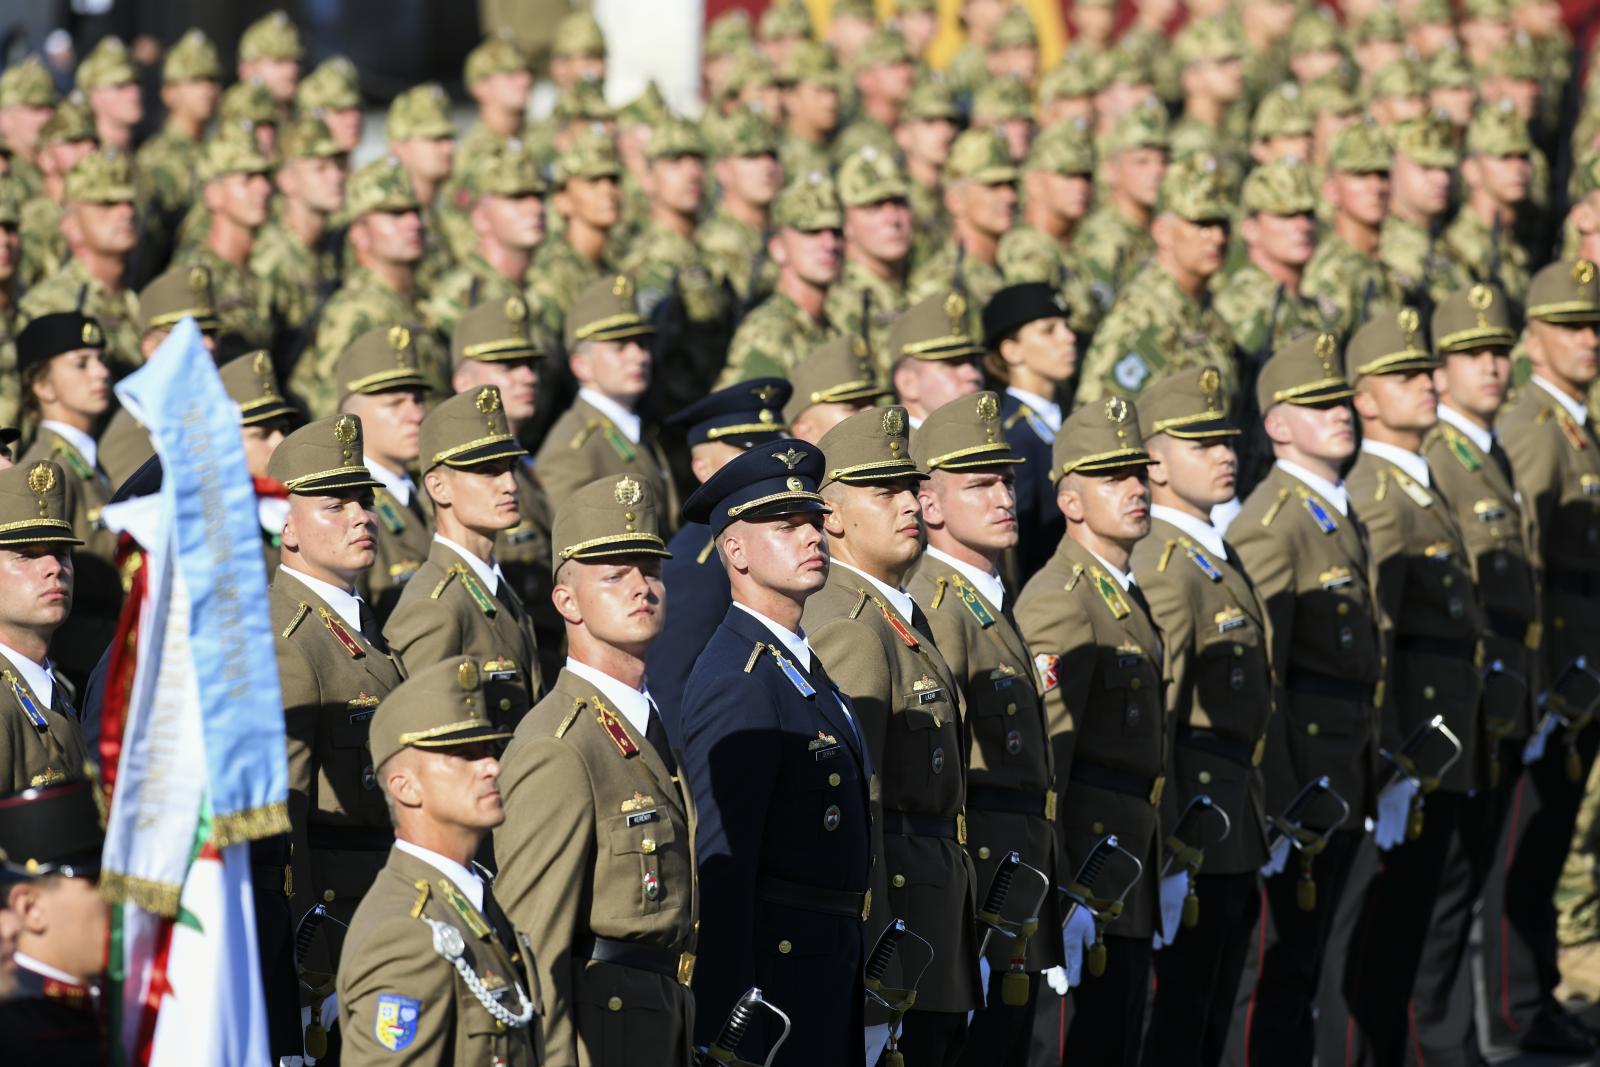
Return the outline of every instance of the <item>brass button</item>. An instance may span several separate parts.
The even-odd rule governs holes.
[[[792,944],[789,940],[785,939],[779,942],[777,947],[780,954],[789,954],[792,950]]]
[[[905,876],[900,874],[895,874],[891,880],[894,887],[901,888],[905,886],[906,882]]]
[[[1141,688],[1142,680],[1136,677],[1130,680],[1130,688],[1136,690]]]
[[[1091,829],[1094,834],[1098,835],[1104,833],[1104,824],[1099,821],[1095,821],[1092,825]]]
[[[654,839],[649,837],[644,837],[640,843],[641,851],[645,854],[653,854],[656,849],[656,843]]]
[[[1210,772],[1202,769],[1198,774],[1198,781],[1202,784],[1208,784],[1212,781],[1212,776]]]
[[[1436,688],[1430,685],[1424,687],[1422,691],[1423,698],[1427,700],[1433,700],[1436,696]]]
[[[1017,714],[1018,708],[1015,703],[1007,703],[1005,710],[1006,714],[1013,716]]]
[[[831,773],[828,778],[829,785],[836,787],[841,784],[841,776],[837,773]]]
[[[623,1005],[622,999],[618,996],[611,996],[607,1002],[607,1006],[610,1011],[615,1012],[620,1011]]]
[[[978,850],[978,857],[982,860],[987,860],[991,854],[991,850],[986,846],[980,846]]]
[[[334,891],[329,888],[322,893],[322,900],[326,903],[331,903],[336,899],[336,895]]]
[[[1348,615],[1350,610],[1350,604],[1342,602],[1337,605],[1336,610],[1339,615]]]
[[[1233,647],[1233,653],[1235,657],[1241,657],[1245,654],[1243,646],[1235,644]]]
[[[1566,624],[1564,617],[1555,617],[1553,620],[1553,625],[1556,630],[1563,630]]]
[[[1315,736],[1319,734],[1320,729],[1317,723],[1313,722],[1306,725],[1306,731],[1308,735]]]
[[[511,709],[512,703],[509,698],[501,698],[499,705],[500,710],[507,711]]]

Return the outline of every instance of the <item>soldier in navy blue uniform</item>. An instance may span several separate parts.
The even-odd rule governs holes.
[[[862,1067],[864,1060],[863,926],[872,905],[867,883],[871,857],[867,753],[850,705],[828,677],[799,625],[805,602],[826,580],[828,561],[821,522],[828,509],[817,489],[824,470],[821,450],[800,440],[784,439],[749,449],[696,490],[683,508],[684,521],[708,524],[730,583],[733,603],[690,674],[682,708],[683,766],[700,817],[696,846],[701,891],[700,961],[694,978],[697,1044],[709,1044],[740,995],[754,985],[792,1018],[793,1030],[776,1063],[788,1066]]]
[[[1000,417],[1008,445],[1025,461],[1014,468],[1019,541],[1015,552],[1017,589],[1051,558],[1065,531],[1064,519],[1056,503],[1056,488],[1050,477],[1052,447],[1063,418],[1061,387],[1075,374],[1078,358],[1075,335],[1068,326],[1065,302],[1056,288],[1043,282],[1007,286],[992,297],[982,312],[989,377],[1005,383],[1001,396]]]
[[[647,662],[647,676],[670,741],[680,745],[679,714],[684,688],[695,662],[726,613],[731,600],[729,582],[715,554],[710,527],[702,522],[685,523],[670,542],[671,559],[663,563],[662,578],[671,598],[669,625],[652,645]],[[666,423],[685,427],[694,476],[701,484],[749,447],[778,440],[787,431],[780,416],[793,391],[789,382],[779,378],[757,378],[713,392],[674,414]]]

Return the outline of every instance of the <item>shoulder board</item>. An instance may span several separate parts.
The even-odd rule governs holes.
[[[1393,472],[1394,481],[1408,497],[1421,508],[1431,507],[1433,498],[1426,488],[1404,473],[1397,470]]]
[[[1120,620],[1128,616],[1131,610],[1122,594],[1121,589],[1113,579],[1096,566],[1091,573],[1095,589],[1115,618]]]
[[[940,607],[948,580],[947,578],[941,576],[936,579],[936,591],[931,603],[931,607],[936,610]]]
[[[334,616],[333,613],[324,608],[318,608],[318,613],[328,631],[333,637],[353,659],[362,657],[366,654],[357,641]]]
[[[754,646],[743,669],[743,673],[748,674],[752,672],[754,666],[765,647],[764,643],[757,641]]]
[[[1481,470],[1482,464],[1463,435],[1453,427],[1445,423],[1440,423],[1438,430],[1450,452],[1466,471],[1475,472]]]
[[[699,564],[705,564],[714,552],[715,539],[714,535],[708,539],[705,547],[697,554],[696,561]]]
[[[857,599],[848,614],[849,619],[854,619],[858,618],[864,608],[868,595],[865,589],[858,588],[857,593]]]
[[[439,878],[437,883],[442,896],[458,914],[474,936],[481,939],[490,936],[492,932],[490,926],[449,878]]]
[[[1541,406],[1535,417],[1535,421],[1537,425],[1542,425],[1555,415],[1555,409],[1547,405]]]
[[[575,698],[572,707],[557,727],[554,736],[559,739],[563,737],[565,733],[571,726],[584,707],[584,702],[582,698]]]
[[[421,918],[423,910],[431,894],[431,887],[425,879],[415,881],[414,886],[418,891],[418,895],[409,913],[412,918]]]
[[[1380,468],[1377,474],[1377,488],[1375,494],[1375,500],[1382,501],[1386,499],[1389,476],[1388,469]]]
[[[582,447],[593,433],[600,428],[601,422],[597,419],[591,419],[582,427],[569,443],[569,447],[575,450]]]
[[[1080,564],[1074,564],[1072,573],[1068,579],[1064,587],[1066,591],[1072,591],[1080,578],[1084,572],[1084,567]]]
[[[476,577],[468,571],[464,565],[457,563],[451,569],[456,571],[463,587],[475,604],[485,616],[492,617],[496,614],[494,603]]]
[[[1173,552],[1177,545],[1176,540],[1167,540],[1157,566],[1157,573],[1164,573]]]
[[[1262,528],[1271,526],[1287,501],[1290,495],[1290,490],[1286,487],[1281,487],[1278,492],[1278,496],[1267,509],[1260,521]]]
[[[287,625],[281,632],[281,637],[285,639],[289,638],[298,626],[311,611],[309,605],[304,602],[300,602],[295,614]]]
[[[52,454],[57,457],[80,478],[86,480],[92,480],[95,475],[94,470],[79,453],[65,442],[59,440],[53,450]]]
[[[447,570],[430,595],[431,599],[435,600],[439,599],[447,587],[456,576],[459,564]]]

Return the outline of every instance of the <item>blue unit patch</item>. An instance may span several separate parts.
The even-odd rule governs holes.
[[[394,994],[380,994],[377,1003],[374,1025],[374,1035],[379,1044],[390,1051],[401,1051],[408,1047],[416,1037],[421,1000]]]

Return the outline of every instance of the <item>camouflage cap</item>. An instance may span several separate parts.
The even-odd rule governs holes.
[[[58,96],[52,76],[42,60],[38,56],[28,55],[5,69],[0,75],[0,108],[21,107],[56,107]]]
[[[1560,324],[1600,322],[1600,285],[1595,264],[1587,259],[1554,261],[1535,274],[1530,284],[1527,298],[1526,315],[1529,320]]]
[[[1513,321],[1512,307],[1503,290],[1495,284],[1477,283],[1453,293],[1436,306],[1431,317],[1431,329],[1436,350],[1442,355],[1474,351],[1488,347],[1509,350],[1515,345],[1518,337]]]
[[[467,468],[492,461],[528,455],[510,431],[499,389],[493,386],[484,386],[458,393],[433,407],[421,424],[419,436],[419,469],[424,473],[442,464],[454,468]]]
[[[901,122],[940,120],[956,121],[960,116],[960,112],[956,105],[953,94],[948,84],[937,78],[928,77],[921,80],[913,87],[902,111]]]
[[[1382,129],[1373,122],[1365,121],[1348,126],[1336,135],[1329,149],[1329,166],[1332,171],[1357,174],[1376,173],[1388,173],[1391,168],[1392,148]]]
[[[1224,62],[1243,58],[1244,50],[1237,26],[1228,17],[1213,17],[1190,20],[1177,35],[1173,43],[1174,57],[1181,68],[1203,62]]]
[[[334,55],[324,60],[298,83],[295,96],[297,107],[304,111],[327,110],[346,110],[361,107],[361,100],[358,71],[354,64],[344,55]]]
[[[58,104],[52,114],[41,127],[38,143],[40,147],[86,141],[97,141],[98,137],[92,113],[80,93],[75,92]]]
[[[552,112],[552,118],[557,125],[579,122],[601,123],[615,121],[616,112],[607,101],[600,82],[589,79],[580,79],[559,95]]]
[[[84,544],[74,534],[67,510],[64,472],[54,461],[41,460],[33,463],[16,465],[0,472],[0,547],[13,548],[20,545],[46,543],[73,545]]]
[[[1127,150],[1149,148],[1166,150],[1170,148],[1169,124],[1166,110],[1154,96],[1149,96],[1116,121],[1100,146],[1100,155],[1103,159]]]
[[[1427,346],[1427,340],[1420,315],[1415,308],[1405,306],[1397,310],[1387,309],[1380,310],[1354,333],[1346,347],[1346,360],[1352,383],[1358,385],[1364,377],[1436,369],[1439,363]]]
[[[204,183],[229,174],[267,174],[272,168],[272,162],[260,153],[252,129],[242,126],[224,125],[204,144],[196,172],[199,180]]]
[[[535,336],[531,329],[530,312],[526,301],[520,296],[512,296],[502,300],[490,300],[476,306],[462,316],[451,338],[451,352],[454,365],[468,359],[484,362],[511,362],[542,358],[549,355],[548,339]]]
[[[1257,142],[1263,142],[1275,137],[1289,137],[1310,135],[1314,128],[1314,117],[1297,83],[1290,81],[1276,88],[1263,97],[1257,107],[1251,123],[1251,140]]]
[[[1425,167],[1454,169],[1459,165],[1460,157],[1455,130],[1445,121],[1433,115],[1397,123],[1392,132],[1395,152]]]
[[[856,18],[871,21],[875,20],[875,0],[833,0],[830,11],[832,19],[847,18]]]
[[[1031,117],[1032,101],[1027,85],[1017,77],[988,78],[974,93],[971,106],[971,119],[974,125],[982,126],[1011,121],[1024,120]]]
[[[1521,81],[1540,81],[1543,77],[1542,63],[1538,52],[1527,35],[1519,35],[1511,44],[1495,50],[1483,61],[1481,73],[1487,77],[1497,77]]]
[[[269,352],[258,350],[237,357],[224,364],[219,371],[222,384],[229,397],[239,407],[242,425],[250,426],[278,419],[287,419],[296,415],[296,410],[278,391],[274,368]]]
[[[570,351],[581,341],[617,341],[654,335],[655,328],[639,314],[634,280],[626,274],[615,274],[595,281],[579,292],[566,316],[565,327],[566,348]]]
[[[1510,0],[1464,0],[1462,8],[1463,21],[1484,21],[1505,22],[1509,20],[1511,12]]]
[[[1156,80],[1154,50],[1137,47],[1129,38],[1124,37],[1112,50],[1102,53],[1106,74],[1106,85],[1141,86],[1152,86]]]
[[[393,156],[385,156],[367,163],[351,174],[346,184],[344,218],[352,222],[372,212],[401,213],[420,210],[421,206],[416,196],[405,168]]]
[[[551,538],[555,570],[569,560],[584,562],[604,562],[618,558],[642,555],[671,558],[662,537],[658,513],[664,502],[659,500],[652,485],[628,475],[611,475],[585,485],[556,506]]]
[[[106,36],[100,40],[78,65],[75,76],[75,87],[86,93],[99,89],[130,84],[137,80],[137,74],[125,43],[117,36]]]
[[[790,424],[812,406],[825,403],[870,404],[892,395],[892,390],[884,387],[876,380],[865,341],[858,335],[849,334],[838,336],[811,350],[790,372],[793,392],[783,411],[784,421]]]
[[[755,40],[748,12],[741,8],[734,8],[717,17],[707,28],[702,46],[704,57],[708,59],[719,58],[747,49],[753,45]],[[775,8],[769,7],[768,14]]]
[[[554,30],[551,43],[551,55],[556,58],[567,57],[605,57],[607,53],[605,35],[598,21],[592,13],[585,9],[568,14],[559,21]]]
[[[519,139],[510,139],[492,145],[474,159],[466,176],[467,187],[475,194],[513,198],[534,195],[544,195],[547,190],[538,162]]]
[[[321,117],[307,114],[295,120],[278,140],[278,150],[283,161],[318,158],[335,158],[346,154],[343,148],[333,140],[331,132]]]
[[[276,125],[279,117],[277,104],[265,86],[253,80],[237,82],[223,91],[219,106],[218,117],[220,122],[230,124],[250,122],[256,125]]]
[[[963,181],[974,181],[987,185],[1009,184],[1017,180],[1019,173],[1011,159],[1007,145],[1001,134],[993,129],[970,129],[960,133],[953,143],[944,168],[944,180],[951,184]]]
[[[410,329],[400,324],[368,330],[357,336],[338,356],[334,370],[341,402],[352,395],[370,395],[399,390],[428,390],[430,386],[420,367],[419,357]]]
[[[1571,195],[1574,203],[1600,190],[1600,148],[1594,148],[1583,154],[1575,163],[1571,180]]]
[[[713,147],[720,158],[774,155],[778,152],[780,142],[779,131],[770,119],[747,108],[738,108],[723,119],[711,125]]]
[[[1304,88],[1304,100],[1306,108],[1311,115],[1317,117],[1325,115],[1345,116],[1361,114],[1364,110],[1362,103],[1337,77],[1329,76],[1317,80]]]
[[[1453,29],[1455,21],[1454,11],[1450,0],[1414,0],[1412,7],[1406,14],[1404,21],[1410,27],[1434,24],[1449,24]]]
[[[653,130],[645,155],[648,160],[674,159],[686,157],[706,158],[708,154],[705,140],[697,126],[682,118],[671,116],[666,119]]]
[[[1034,140],[1023,166],[1025,172],[1037,171],[1072,176],[1092,176],[1096,167],[1093,140],[1086,123],[1080,120],[1070,120],[1055,124],[1040,133]]]
[[[171,328],[186,317],[193,318],[201,330],[214,330],[217,326],[211,274],[206,267],[198,265],[172,267],[151,281],[140,293],[138,299],[139,318],[143,334]]]
[[[670,114],[667,104],[656,82],[652,79],[647,82],[643,91],[635,98],[616,110],[616,118],[619,124],[653,126],[666,120]]]
[[[824,455],[825,471],[818,488],[837,482],[854,485],[893,482],[909,479],[922,480],[927,477],[917,466],[911,457],[907,432],[909,424],[905,408],[898,404],[856,413],[846,418],[827,431],[817,443]]]
[[[991,30],[989,46],[990,51],[1005,49],[1037,48],[1039,44],[1039,35],[1033,19],[1026,9],[1019,7],[1012,7],[999,19]]]
[[[495,35],[485,39],[469,52],[464,63],[463,76],[464,84],[470,87],[485,78],[498,74],[528,71],[529,65],[527,59],[510,36]]]
[[[1253,170],[1244,183],[1241,198],[1244,211],[1251,214],[1262,213],[1281,216],[1303,215],[1315,211],[1318,201],[1314,178],[1308,166],[1294,160],[1280,160]]]
[[[1438,50],[1427,62],[1425,76],[1429,89],[1475,87],[1476,77],[1471,65],[1459,48],[1449,47]]]
[[[241,36],[238,49],[238,57],[241,62],[249,62],[257,60],[300,60],[304,53],[297,28],[284,11],[276,10],[250,24]]]
[[[1420,69],[1411,61],[1403,59],[1387,64],[1373,76],[1367,97],[1372,100],[1420,97],[1426,95],[1427,84]]]
[[[937,14],[939,10],[939,0],[896,0],[894,7],[895,15],[899,17],[909,14]]]
[[[841,164],[836,181],[839,200],[846,209],[860,207],[892,200],[905,200],[909,195],[909,186],[899,165],[893,156],[871,145],[865,145]]]
[[[579,134],[568,147],[557,155],[553,168],[553,179],[558,188],[573,179],[594,180],[619,177],[622,170],[614,140],[601,131],[587,130]]]
[[[1170,212],[1191,222],[1208,223],[1232,219],[1233,211],[1221,166],[1216,156],[1208,152],[1198,152],[1186,156],[1168,167],[1161,183],[1157,205],[1158,213]]]
[[[737,55],[723,85],[723,100],[732,100],[749,89],[768,88],[777,85],[776,73],[764,55],[755,50]]]
[[[333,494],[357,489],[381,487],[364,464],[362,421],[354,415],[342,414],[311,422],[289,434],[274,451],[268,463],[267,476],[284,485],[292,493],[311,496]]]
[[[1145,449],[1139,425],[1139,416],[1135,405],[1119,396],[1083,404],[1065,420],[1052,447],[1052,467],[1048,474],[1053,481],[1072,473],[1097,475],[1137,466],[1147,466],[1153,461]]]
[[[893,24],[877,27],[863,44],[854,59],[854,70],[859,71],[884,66],[910,64],[914,61],[903,35]]]
[[[936,470],[960,471],[1002,468],[1024,463],[1026,459],[1015,452],[1008,443],[1000,417],[999,396],[990,390],[952,400],[932,412],[911,434],[911,451],[913,460],[922,471],[929,474]]]
[[[1317,406],[1348,400],[1353,394],[1350,382],[1344,375],[1342,354],[1337,336],[1331,333],[1307,333],[1277,351],[1263,366],[1257,380],[1257,408],[1263,415],[1279,402],[1302,406]]]
[[[888,362],[892,364],[904,357],[925,361],[970,360],[983,354],[983,346],[969,334],[969,302],[963,294],[952,291],[927,297],[913,304],[893,322],[888,337]]]
[[[1466,131],[1466,149],[1469,154],[1490,157],[1526,157],[1532,153],[1534,146],[1527,122],[1516,112],[1509,101],[1503,101],[1500,105],[1482,106],[1476,109]]]
[[[779,65],[777,71],[778,82],[782,85],[793,85],[802,82],[810,82],[827,87],[839,88],[842,82],[842,75],[834,50],[825,43],[811,40],[801,40]]]
[[[1331,12],[1319,5],[1310,9],[1298,17],[1293,24],[1287,39],[1287,46],[1290,56],[1325,51],[1343,51],[1343,41],[1341,28]]]
[[[1228,413],[1228,402],[1222,391],[1221,376],[1217,367],[1209,365],[1175,371],[1157,380],[1144,390],[1138,401],[1140,431],[1145,440],[1159,434],[1190,440],[1238,435],[1240,431],[1232,422]]]
[[[131,162],[125,154],[96,151],[88,154],[76,163],[66,177],[64,200],[68,202],[98,203],[103,204],[133,202],[136,198]]]
[[[222,68],[218,51],[215,45],[203,31],[197,28],[191,28],[168,50],[163,62],[162,79],[166,85],[194,81],[219,81],[222,75]]]
[[[453,137],[456,131],[450,115],[450,101],[444,89],[435,82],[412,87],[394,97],[387,112],[385,135],[390,143],[408,140],[435,140]]]
[[[809,232],[843,229],[842,211],[833,181],[823,172],[813,172],[792,182],[780,193],[773,206],[772,220],[774,227]]]
[[[489,718],[483,685],[484,673],[470,656],[454,656],[412,673],[408,678],[383,698],[370,722],[368,746],[373,768],[381,768],[389,759],[407,747],[440,749],[508,740],[511,732],[495,725]]]
[[[1044,103],[1060,99],[1068,99],[1092,96],[1101,90],[1105,84],[1103,67],[1095,62],[1096,57],[1075,46],[1067,51],[1056,65],[1042,75],[1037,86],[1036,95],[1038,102]]]
[[[1378,7],[1373,10],[1356,25],[1351,34],[1353,40],[1357,45],[1375,41],[1400,42],[1404,40],[1404,30],[1398,16],[1392,8]]]
[[[760,22],[756,24],[756,34],[762,41],[795,41],[811,36],[811,14],[801,0],[780,0],[767,6],[767,10],[762,13]]]
[[[19,182],[14,176],[0,176],[0,226],[13,227],[20,227],[22,202],[26,199],[25,192]]]

